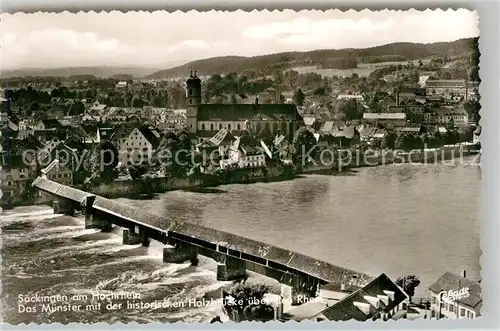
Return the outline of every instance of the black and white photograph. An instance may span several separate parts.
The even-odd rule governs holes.
[[[2,321],[10,325],[65,323],[151,323],[314,322],[433,320],[454,319],[472,320],[482,316],[480,215],[481,177],[481,132],[479,14],[469,9],[347,11],[331,10],[177,11],[1,13],[1,93],[0,206]]]

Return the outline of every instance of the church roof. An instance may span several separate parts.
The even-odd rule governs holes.
[[[201,79],[200,81],[199,77],[197,77],[196,72],[195,70],[193,75],[193,71],[191,69],[190,75],[187,81],[186,80],[186,84],[195,83],[201,83]]]
[[[301,121],[302,119],[294,104],[203,104],[198,106],[198,121],[208,121],[212,120],[223,121],[244,121],[250,119],[250,120],[289,121]]]

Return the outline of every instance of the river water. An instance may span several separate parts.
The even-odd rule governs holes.
[[[289,181],[267,183],[223,185],[210,192],[171,191],[148,200],[116,199],[152,212],[208,226],[270,243],[375,276],[383,272],[394,278],[404,274],[416,274],[422,281],[415,294],[423,297],[426,288],[446,271],[456,272],[467,270],[467,278],[480,280],[479,215],[480,169],[470,157],[459,164],[447,162],[429,165],[392,165],[358,169],[352,173],[334,176],[308,175]],[[162,247],[154,241],[149,248],[122,245],[120,228],[106,234],[84,229],[83,218],[54,215],[49,207],[31,206],[4,211],[1,222],[3,246],[2,250],[3,318],[8,323],[31,322],[168,321],[205,322],[220,314],[220,306],[199,307],[188,304],[180,307],[140,310],[127,309],[45,313],[19,312],[18,295],[88,295],[124,292],[140,293],[143,301],[160,300],[166,297],[182,302],[203,297],[205,293],[216,290],[222,283],[215,281],[215,263],[204,258],[196,268],[188,264],[174,265],[162,263]]]

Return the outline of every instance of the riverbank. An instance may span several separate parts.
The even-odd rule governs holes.
[[[147,198],[153,195],[178,190],[197,190],[231,184],[248,184],[262,182],[276,182],[292,180],[303,174],[336,175],[351,175],[356,173],[352,169],[385,165],[397,163],[431,163],[454,159],[459,159],[463,157],[480,153],[476,145],[457,145],[455,146],[446,146],[436,149],[429,149],[409,152],[379,151],[369,153],[356,150],[351,151],[346,155],[323,164],[310,164],[298,170],[289,166],[267,167],[244,169],[236,169],[212,175],[206,174],[201,174],[183,178],[175,178],[169,177],[132,180],[119,180],[109,183],[103,183],[97,186],[91,187],[84,185],[75,185],[76,188],[109,198],[127,197],[132,198]],[[37,197],[33,199],[18,199],[12,203],[8,204],[3,201],[0,206],[6,210],[17,206],[25,206],[35,204],[43,204],[49,202]]]
[[[478,149],[478,145],[472,144],[466,145],[445,146],[441,148],[418,150],[408,152],[387,150],[386,151],[364,152],[358,150],[346,152],[337,159],[323,164],[312,164],[303,169],[302,173],[311,174],[323,174],[348,173],[350,169],[396,164],[410,163],[411,164],[427,164],[444,161],[458,159],[469,156],[480,154],[480,150]]]
[[[322,165],[310,165],[298,171],[287,167],[243,169],[235,169],[233,173],[229,172],[216,175],[202,174],[187,178],[157,178],[142,180],[115,181],[109,184],[102,184],[93,188],[80,188],[109,198],[127,197],[138,198],[142,196],[147,198],[155,194],[178,190],[194,190],[202,191],[207,188],[213,188],[221,185],[236,184],[248,184],[262,182],[276,182],[293,180],[304,174],[340,175],[348,175],[357,173],[352,169],[402,163],[431,163],[460,158],[471,155],[477,154],[474,145],[458,145],[456,146],[448,146],[438,149],[429,149],[422,151],[414,151],[409,153],[389,151],[381,151],[377,153],[365,154],[357,151],[347,159]]]
[[[276,167],[272,168],[260,167],[262,168],[244,169],[235,169],[231,171],[227,171],[217,174],[199,174],[184,178],[176,178],[170,177],[141,179],[137,180],[122,180],[93,187],[86,187],[82,185],[77,188],[108,198],[113,198],[128,197],[137,198],[143,196],[147,197],[152,195],[178,190],[200,190],[228,184],[247,184],[261,182],[274,182],[287,181],[296,178],[298,174],[285,167]]]

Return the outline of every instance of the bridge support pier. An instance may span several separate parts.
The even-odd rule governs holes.
[[[163,249],[163,262],[172,263],[182,263],[186,261],[191,261],[192,264],[195,265],[198,263],[197,255],[196,251],[187,245],[182,245],[176,244],[174,245],[166,245]]]
[[[75,211],[75,209],[73,205],[70,200],[62,199],[64,198],[56,198],[53,200],[52,207],[55,214],[64,214],[73,216]]]
[[[293,306],[300,305],[306,303],[312,299],[316,297],[316,293],[312,293],[302,288],[296,287],[292,287],[282,283],[281,287],[282,287],[281,291],[282,295],[285,299],[290,300],[290,304]]]
[[[290,300],[292,305],[300,305],[305,303],[318,296],[318,290],[319,280],[313,277],[306,275],[298,275],[288,274],[282,278],[282,289],[281,291],[283,296]]]
[[[104,232],[110,232],[112,229],[112,224],[111,222],[96,216],[92,214],[87,209],[84,211],[85,215],[85,228],[88,229],[99,229]]]
[[[225,263],[217,265],[217,281],[222,281],[237,280],[247,278],[246,271],[243,260],[230,256],[226,256]]]
[[[85,217],[85,229],[89,229],[93,228],[93,216],[90,211],[86,208],[83,208],[82,211]]]
[[[110,232],[112,229],[112,224],[110,221],[94,216],[92,218],[92,228],[100,229],[103,232]]]
[[[314,294],[310,292],[300,288],[292,288],[292,300],[291,304],[294,305],[300,305],[306,303],[317,296]]]
[[[131,229],[123,229],[123,244],[128,245],[135,245],[141,243],[143,246],[148,247],[150,243],[150,238],[149,238],[144,230],[140,229],[138,234],[136,233]]]

